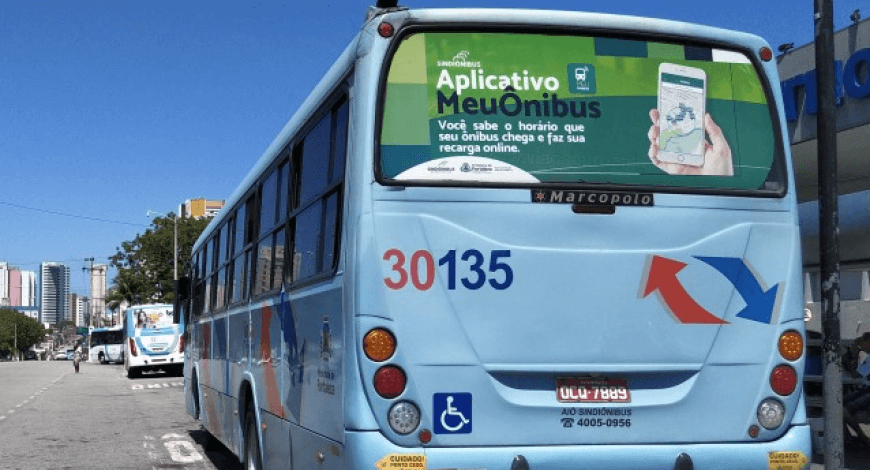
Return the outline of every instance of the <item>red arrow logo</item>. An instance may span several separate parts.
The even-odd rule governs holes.
[[[685,267],[686,263],[658,256],[653,255],[645,276],[646,282],[642,297],[646,297],[654,291],[658,291],[658,297],[673,316],[683,323],[694,324],[724,324],[729,323],[702,308],[688,293],[677,278],[677,273]]]

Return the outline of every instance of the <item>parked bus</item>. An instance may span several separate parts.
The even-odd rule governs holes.
[[[111,362],[119,363],[124,361],[123,346],[123,334],[122,327],[99,328],[91,328],[89,332],[88,361],[104,364]]]
[[[805,464],[812,450],[802,390],[804,325],[796,199],[775,60],[767,43],[753,35],[669,21],[572,12],[374,8],[357,36],[286,125],[195,244],[179,297],[190,337],[185,359],[185,399],[188,412],[251,468],[461,468],[573,470],[709,468],[746,470]]]
[[[182,337],[184,323],[174,323],[173,318],[173,306],[169,304],[150,304],[131,307],[124,311],[124,365],[130,378],[138,377],[143,371],[160,370],[179,374],[183,373],[183,361],[184,341]]]

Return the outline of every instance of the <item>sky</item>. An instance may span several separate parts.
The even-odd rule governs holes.
[[[3,0],[0,4],[0,260],[34,272],[42,261],[62,262],[71,267],[72,292],[87,295],[86,257],[105,264],[123,242],[132,240],[152,223],[147,211],[174,212],[183,201],[194,198],[227,199],[314,86],[360,28],[370,1],[320,0],[301,7],[298,1],[88,1]],[[763,37],[774,47],[791,42],[798,46],[814,41],[813,0],[726,1],[572,0],[441,0],[406,0],[399,4],[413,8],[486,7],[592,11],[671,19],[750,32]],[[870,0],[835,0],[835,29],[846,27],[855,8],[870,16]]]

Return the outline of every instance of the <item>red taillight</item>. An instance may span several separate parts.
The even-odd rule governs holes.
[[[183,353],[184,352],[185,344],[185,338],[183,335],[179,337],[179,342],[178,351],[179,353]]]
[[[136,356],[138,355],[136,345],[135,347],[135,342],[133,338],[129,338],[130,351],[132,356]]]
[[[797,384],[797,375],[795,370],[791,367],[787,365],[780,365],[773,370],[770,377],[770,383],[773,391],[782,396],[787,396],[794,392]]]
[[[390,399],[395,398],[402,394],[406,385],[406,377],[403,371],[396,366],[388,365],[380,368],[376,373],[374,377],[374,386],[377,393],[382,397]]]

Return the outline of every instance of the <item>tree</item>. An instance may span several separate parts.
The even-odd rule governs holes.
[[[0,353],[7,354],[13,351],[16,345],[17,338],[17,350],[23,352],[41,341],[45,335],[45,329],[39,322],[17,311],[6,308],[0,308]]]
[[[131,305],[156,302],[172,303],[174,299],[173,264],[174,230],[175,216],[171,213],[164,217],[158,217],[153,220],[151,227],[131,241],[123,242],[110,262],[118,271],[118,275],[113,281],[114,285],[106,297],[107,306],[113,310],[125,301]],[[178,218],[177,222],[178,226],[178,260],[180,273],[189,261],[193,244],[212,219]]]

